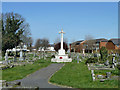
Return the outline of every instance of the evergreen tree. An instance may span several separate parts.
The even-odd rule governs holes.
[[[11,49],[18,45],[21,41],[22,42],[21,38],[20,40],[20,35],[22,35],[26,28],[27,27],[25,27],[27,23],[26,24],[24,19],[21,15],[14,13],[16,14],[12,13],[5,13],[7,14],[3,14],[2,17],[2,46],[3,56],[4,54],[7,49]]]

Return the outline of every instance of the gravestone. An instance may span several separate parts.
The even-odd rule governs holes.
[[[115,56],[114,55],[112,59],[112,63],[115,67],[116,65],[115,60]]]
[[[95,77],[91,77],[93,78],[93,81],[95,81]]]
[[[115,68],[114,65],[115,64],[112,64],[112,68]]]
[[[97,57],[97,54],[95,52],[94,57]]]
[[[79,54],[77,57],[77,63],[79,63]]]
[[[24,51],[23,60],[27,59],[26,58],[25,52]]]
[[[91,70],[91,73],[94,74],[94,70]]]
[[[112,61],[113,65],[115,62],[115,56],[113,56]]]
[[[36,54],[34,51],[34,56],[35,58]]]
[[[82,62],[81,58],[80,61],[81,62]]]
[[[16,62],[16,55],[14,55],[14,62]]]
[[[106,77],[109,78],[110,78],[111,74],[111,72],[106,72]]]
[[[5,56],[5,61],[9,60],[8,59],[8,53],[6,51]]]
[[[27,54],[26,58],[29,62],[29,56]]]
[[[102,79],[103,77],[103,75],[97,75],[97,78]]]
[[[109,65],[109,61],[108,59],[105,63],[106,67],[107,66]]]
[[[22,61],[23,59],[23,54],[22,49],[20,52],[20,56],[19,60]]]
[[[39,59],[41,59],[40,55],[39,54]]]

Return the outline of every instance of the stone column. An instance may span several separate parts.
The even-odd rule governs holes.
[[[61,55],[65,55],[65,50],[63,48],[63,33],[64,33],[62,29],[61,32],[59,32],[61,35],[61,47],[58,51],[59,53],[57,54]]]
[[[62,28],[61,32],[58,33],[61,33],[61,50],[63,50],[63,32],[64,34],[63,30]]]

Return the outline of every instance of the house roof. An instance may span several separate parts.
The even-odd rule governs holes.
[[[120,45],[120,38],[118,39],[112,39],[108,40],[111,41],[116,45]]]
[[[84,41],[85,40],[79,40],[81,41],[76,41],[70,44],[74,45],[72,44],[76,45],[79,45],[80,43]]]
[[[101,39],[96,39],[95,38],[96,42],[100,43],[98,42],[107,42],[108,40],[104,38],[99,38]]]

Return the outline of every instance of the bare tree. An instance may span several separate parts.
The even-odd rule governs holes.
[[[22,32],[24,33],[20,35],[20,38],[23,42],[25,44],[28,46],[30,45],[31,41],[31,33],[29,28],[29,24],[28,24],[24,27],[26,28],[24,32]]]
[[[49,45],[49,40],[47,38],[43,38],[42,41],[41,46],[42,46],[45,51]]]
[[[31,52],[32,51],[32,47],[33,41],[32,37],[29,37],[28,40],[28,50],[29,48]]]
[[[96,41],[93,37],[94,36],[88,35],[86,35],[85,38],[86,42],[84,44],[84,48],[88,50],[88,53],[91,49],[93,52],[94,47],[95,49]]]
[[[35,45],[36,50],[37,50],[41,47],[42,41],[41,39],[37,39]]]
[[[43,57],[44,59],[45,57],[45,51],[49,45],[49,40],[47,38],[43,38],[42,41],[41,45],[40,45],[43,50],[44,50]]]

